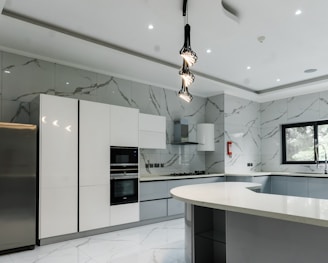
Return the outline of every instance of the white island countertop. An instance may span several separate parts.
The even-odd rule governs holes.
[[[191,185],[174,188],[170,191],[174,198],[193,205],[235,212],[266,217],[319,226],[328,227],[328,200],[311,198],[288,196],[258,193],[249,189],[258,189],[261,185],[254,183],[232,182],[220,182],[216,183]]]

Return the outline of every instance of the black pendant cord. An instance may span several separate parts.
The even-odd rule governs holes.
[[[183,0],[183,16],[186,16],[187,10],[187,1],[189,0]]]
[[[188,48],[186,47],[190,47],[190,26],[191,25],[187,24],[185,26],[184,34],[185,32],[184,47]]]

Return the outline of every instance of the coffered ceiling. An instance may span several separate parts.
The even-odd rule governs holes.
[[[183,63],[179,53],[184,41],[184,26],[187,21],[191,27],[191,46],[198,56],[198,62],[190,69],[197,77],[189,90],[194,95],[206,97],[222,93],[226,93],[258,101],[264,101],[325,90],[328,86],[328,34],[325,30],[328,20],[328,0],[266,0],[222,0],[189,0],[187,7],[188,18],[182,16],[182,0],[47,0],[0,0],[1,13],[0,18],[0,43],[1,49],[82,68],[129,79],[178,91],[181,86],[181,80],[177,72]],[[153,29],[148,28],[151,23]]]

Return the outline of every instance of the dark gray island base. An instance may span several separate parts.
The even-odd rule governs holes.
[[[212,262],[219,263],[223,262],[234,263],[311,263],[324,263],[328,262],[328,228],[276,219],[239,213],[197,206],[186,204],[185,227],[186,256],[185,254],[186,263],[208,263]]]

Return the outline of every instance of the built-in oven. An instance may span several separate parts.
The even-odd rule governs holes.
[[[114,166],[118,166],[122,167],[127,166],[138,166],[138,148],[136,147],[127,147],[111,146],[110,149],[110,159],[111,167]]]
[[[110,167],[110,204],[113,205],[125,204],[130,203],[134,203],[139,201],[138,186],[139,185],[138,178],[138,147],[122,147],[112,146],[110,149],[110,160],[111,158]]]

